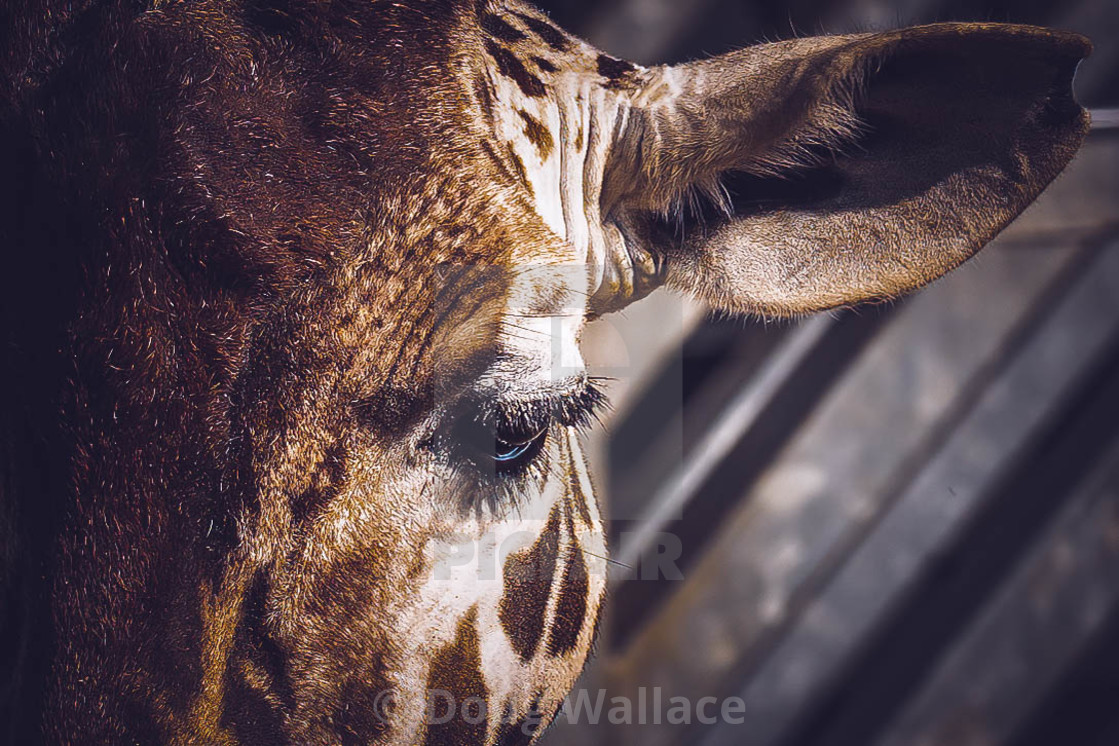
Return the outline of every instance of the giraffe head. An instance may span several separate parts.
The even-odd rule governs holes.
[[[1072,75],[1088,44],[1079,37],[1019,26],[954,25],[780,42],[678,67],[643,68],[599,53],[516,0],[365,0],[324,5],[300,0],[243,0],[233,3],[154,2],[141,14],[110,2],[101,15],[56,17],[82,34],[35,36],[45,23],[14,24],[36,75],[8,76],[5,110],[28,121],[29,170],[45,188],[9,201],[33,215],[65,215],[50,232],[35,223],[16,239],[32,249],[68,246],[81,275],[65,327],[65,515],[53,542],[55,643],[47,672],[47,727],[58,738],[190,742],[527,744],[555,712],[591,652],[604,591],[606,546],[577,436],[603,402],[577,347],[584,324],[665,284],[731,312],[790,315],[896,295],[928,282],[967,259],[1036,197],[1074,155],[1088,124],[1071,93]]]

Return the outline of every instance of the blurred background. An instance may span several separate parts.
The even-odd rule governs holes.
[[[712,318],[700,307],[662,292],[592,326],[586,356],[612,383],[615,411],[589,445],[611,521],[611,602],[597,654],[580,685],[592,695],[662,698],[741,697],[747,725],[557,725],[546,744],[729,744],[756,746],[1119,746],[1119,2],[1108,0],[557,0],[540,3],[557,21],[613,54],[647,64],[687,60],[765,40],[948,20],[1024,22],[1078,31],[1091,36],[1097,49],[1080,70],[1078,92],[1098,123],[1081,155],[1031,210],[967,266],[907,300],[791,322]]]

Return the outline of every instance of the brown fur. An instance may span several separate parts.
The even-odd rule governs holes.
[[[338,454],[363,450],[366,461],[431,408],[435,389],[469,382],[488,362],[504,291],[498,286],[451,300],[436,318],[442,282],[431,270],[439,264],[499,266],[512,247],[551,240],[532,222],[501,209],[502,202],[523,199],[483,155],[482,133],[446,115],[470,105],[459,79],[435,72],[469,64],[456,53],[474,21],[443,2],[401,4],[359,3],[330,17],[295,2],[284,6],[171,3],[137,16],[105,3],[78,20],[72,49],[41,46],[32,57],[40,69],[5,98],[5,122],[21,117],[34,134],[21,142],[41,189],[8,202],[10,214],[31,216],[6,245],[28,283],[74,280],[73,311],[21,329],[13,313],[37,313],[56,291],[18,292],[26,307],[4,310],[10,342],[34,356],[41,327],[63,342],[72,366],[27,414],[52,428],[51,402],[59,402],[66,425],[44,471],[53,483],[50,511],[61,511],[47,563],[54,577],[53,628],[67,631],[54,645],[42,721],[52,737],[101,742],[124,739],[222,742],[239,730],[238,712],[259,721],[278,705],[308,725],[347,710],[345,698],[361,695],[345,683],[361,672],[371,688],[379,676],[376,652],[391,649],[392,641],[361,640],[362,650],[345,651],[338,629],[356,606],[380,604],[400,570],[355,558],[338,558],[307,614],[320,620],[299,643],[274,606],[298,568],[309,521],[359,466],[340,467]],[[370,421],[354,403],[380,399],[394,422]],[[234,693],[253,690],[260,706],[227,706]],[[425,56],[399,57],[402,44],[423,46]],[[8,46],[7,82],[21,60]],[[63,265],[63,276],[36,267],[44,261]],[[63,225],[43,231],[35,216]],[[26,406],[9,400],[6,413]]]
[[[1074,37],[1013,27],[951,27],[774,45],[683,68],[679,96],[664,98],[665,70],[647,70],[597,54],[524,5],[482,1],[154,0],[146,6],[112,0],[23,0],[0,30],[0,215],[6,269],[0,295],[5,350],[0,420],[0,581],[4,595],[3,660],[13,662],[0,712],[8,740],[89,743],[360,743],[390,738],[393,726],[373,705],[417,659],[432,683],[471,693],[485,692],[481,638],[500,632],[542,676],[521,699],[490,703],[509,717],[489,733],[497,743],[529,743],[579,671],[599,612],[584,544],[599,527],[593,497],[582,489],[574,446],[548,442],[566,484],[536,542],[507,561],[500,621],[484,627],[480,605],[450,623],[454,639],[416,641],[399,628],[433,571],[428,549],[488,508],[472,503],[470,478],[445,469],[447,434],[428,424],[506,355],[502,340],[514,287],[533,291],[518,309],[527,318],[561,314],[563,282],[527,282],[522,264],[547,267],[572,260],[573,249],[536,212],[553,195],[532,187],[532,164],[493,135],[503,81],[540,106],[553,101],[561,74],[590,76],[631,125],[615,143],[594,123],[567,128],[579,154],[594,147],[602,204],[574,205],[628,238],[669,281],[729,309],[792,313],[900,292],[928,281],[967,257],[1034,197],[1074,153],[1087,121],[1067,90],[1073,63],[1087,48]],[[689,191],[711,192],[743,172],[771,207],[729,202],[705,231],[682,243],[667,236],[660,216]],[[822,166],[835,167],[857,187],[811,200],[776,187],[774,177],[796,184]],[[986,126],[963,126],[959,148],[906,92],[911,84],[929,91],[951,124],[980,106]],[[520,109],[527,137],[544,161],[572,145]],[[966,98],[952,92],[964,69],[953,54],[992,70]],[[459,742],[468,736],[429,731],[428,742]],[[899,117],[866,140],[882,112]]]

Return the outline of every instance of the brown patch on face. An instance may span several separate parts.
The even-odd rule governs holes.
[[[378,708],[378,695],[388,690],[389,685],[382,675],[368,680],[348,681],[342,688],[337,698],[337,705],[330,717],[330,721],[337,729],[339,739],[338,743],[342,746],[361,746],[376,741],[387,729],[384,719],[384,714]],[[278,741],[262,741],[258,739],[246,739],[244,743],[270,743],[299,742],[298,739],[289,738]],[[376,658],[377,670],[383,670],[383,664]]]
[[[506,177],[512,181],[519,181],[518,177],[508,163],[498,154],[497,150],[491,142],[484,140],[481,145],[486,155],[489,159],[502,173]]]
[[[474,78],[474,91],[480,106],[487,115],[487,119],[491,119],[491,114],[493,110],[493,98],[487,80],[483,75],[479,74]]]
[[[554,73],[558,71],[557,66],[550,61],[540,56],[533,56],[531,59],[542,72],[550,73]]]
[[[577,131],[575,143],[575,148],[576,152],[581,152],[583,148],[585,141],[584,134],[584,130],[581,122]]]
[[[484,702],[488,694],[481,670],[480,643],[477,631],[477,607],[475,606],[459,623],[455,640],[437,653],[433,661],[428,678],[427,692],[445,692],[452,696],[455,708],[462,708],[467,699],[476,698]],[[477,723],[469,722],[480,718],[464,718],[458,712],[445,723],[429,725],[423,744],[430,746],[456,746],[485,743],[486,724],[484,719]],[[436,697],[429,714],[434,724],[446,719],[447,712],[439,710],[449,705]]]
[[[534,98],[543,97],[546,93],[546,89],[542,81],[530,72],[518,57],[508,50],[487,39],[485,45],[487,52],[496,63],[501,74],[515,81],[525,95]]]
[[[631,83],[630,79],[636,71],[636,67],[630,62],[612,57],[601,53],[597,59],[598,74],[607,80],[606,88],[618,88],[623,87]]]
[[[541,695],[537,696],[527,715],[519,720],[514,721],[512,717],[512,711],[507,707],[496,737],[495,746],[528,746],[543,727],[547,725],[552,718],[544,718],[540,706]]]
[[[527,39],[527,35],[523,32],[513,27],[501,17],[491,13],[483,13],[480,18],[480,24],[483,30],[495,38],[499,39],[504,42],[513,43]]]
[[[498,334],[506,302],[506,296],[513,275],[504,267],[481,264],[443,264],[435,270],[441,287],[435,302],[435,319],[438,330],[431,343],[432,370],[435,374],[431,405],[437,399],[471,385],[492,363],[498,351],[491,342]]]
[[[504,589],[499,609],[499,618],[514,650],[526,662],[532,659],[543,635],[546,612],[558,561],[561,536],[560,506],[556,505],[552,510],[544,531],[529,549],[511,554],[506,561],[503,571]]]
[[[531,199],[534,197],[534,191],[531,183],[529,180],[527,170],[521,157],[510,144],[508,148],[509,153],[509,157],[517,179],[528,192]]]
[[[555,51],[562,52],[568,51],[571,46],[571,39],[564,33],[557,28],[546,22],[526,14],[515,13],[527,26],[530,30]]]
[[[533,142],[540,154],[542,160],[546,160],[551,154],[554,148],[554,140],[550,131],[541,122],[531,115],[526,112],[518,110],[518,113],[525,124],[525,133],[529,140]]]
[[[298,526],[314,518],[332,501],[342,488],[346,479],[348,446],[344,438],[340,438],[326,450],[322,461],[316,470],[307,489],[293,500],[291,505],[293,522]]]
[[[548,653],[554,657],[561,657],[574,651],[586,620],[589,589],[589,575],[582,549],[575,535],[570,503],[566,507],[566,515],[571,537],[569,554],[560,588],[553,625],[549,636]]]

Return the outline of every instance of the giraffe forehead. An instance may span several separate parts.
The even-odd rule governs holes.
[[[522,374],[548,381],[557,381],[581,374],[586,368],[578,345],[587,314],[588,276],[584,265],[572,262],[564,264],[529,264],[517,268],[504,312],[499,342],[503,352],[520,361]]]
[[[528,208],[564,246],[564,256],[543,258],[526,251],[514,252],[514,263],[557,261],[580,267],[583,277],[571,276],[564,316],[576,316],[570,309],[581,308],[579,315],[595,314],[649,291],[639,286],[635,260],[616,225],[605,181],[617,143],[629,136],[632,103],[652,72],[604,54],[553,26],[546,18],[519,5],[508,7],[479,3],[480,27],[485,34],[482,71],[474,79],[475,97],[484,134],[484,148]],[[643,263],[642,272],[649,272],[649,262]]]

